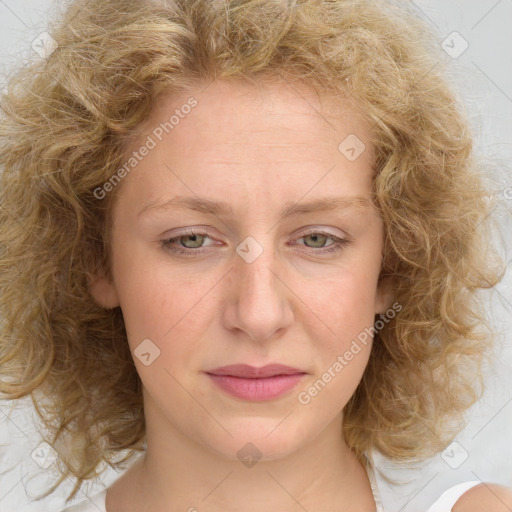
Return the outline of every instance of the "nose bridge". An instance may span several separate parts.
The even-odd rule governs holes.
[[[250,305],[252,302],[260,311],[266,306],[267,309],[274,308],[280,300],[280,293],[275,270],[276,266],[276,255],[271,243],[270,236],[264,238],[259,236],[260,243],[253,240],[240,244],[238,251],[239,255],[241,250],[248,249],[252,253],[250,258],[240,257],[236,265],[236,270],[238,285],[240,292],[239,300]],[[260,248],[258,251],[257,243]]]
[[[286,289],[279,276],[279,266],[276,252],[273,247],[270,235],[266,235],[244,241],[238,246],[235,266],[233,274],[233,292],[235,296],[234,304],[235,312],[232,318],[235,326],[244,331],[253,339],[265,339],[273,335],[275,331],[290,324],[292,318],[291,311]]]
[[[275,299],[279,292],[277,288],[275,266],[275,257],[274,252],[270,247],[266,247],[261,255],[258,256],[255,260],[250,263],[242,259],[237,262],[237,271],[239,288],[245,299],[258,299],[261,294],[269,299]]]

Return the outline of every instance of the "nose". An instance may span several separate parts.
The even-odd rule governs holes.
[[[283,334],[293,322],[294,316],[292,304],[293,294],[286,280],[284,269],[277,264],[274,250],[270,249],[269,244],[265,244],[263,252],[253,261],[249,263],[237,254],[234,257],[234,266],[227,276],[229,281],[228,290],[228,298],[224,312],[224,324],[227,329],[233,331],[243,332],[251,339],[257,341],[269,340]]]

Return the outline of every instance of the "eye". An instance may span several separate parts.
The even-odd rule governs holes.
[[[189,229],[186,234],[183,234],[179,236],[166,239],[160,241],[161,246],[167,251],[178,254],[192,255],[204,252],[201,250],[208,245],[215,245],[213,244],[202,245],[208,239],[213,240],[206,233]]]
[[[351,242],[347,239],[341,238],[325,232],[319,231],[311,231],[297,240],[303,240],[307,243],[302,244],[300,243],[297,245],[304,245],[309,248],[316,249],[325,249],[321,251],[312,251],[315,253],[319,253],[323,254],[342,250],[342,249]],[[333,243],[326,245],[325,244],[328,239],[333,240]]]
[[[204,252],[211,245],[217,245],[213,242],[205,244],[207,240],[214,240],[205,232],[189,228],[184,234],[159,241],[165,251],[175,254],[190,256],[194,256]],[[301,237],[297,240],[304,240],[306,243],[297,243],[293,245],[302,245],[310,249],[313,254],[323,254],[336,252],[341,250],[350,243],[350,240],[338,237],[329,233],[324,232],[317,230],[312,230]],[[325,245],[329,239],[333,241],[331,244]]]

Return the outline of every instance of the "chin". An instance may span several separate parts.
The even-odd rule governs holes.
[[[212,443],[212,439],[207,440],[211,449],[220,455],[231,460],[256,459],[263,461],[268,461],[282,459],[292,454],[302,447],[312,435],[308,436],[302,424],[301,428],[287,419],[283,421],[284,415],[282,419],[248,417],[226,426],[232,437],[226,434],[221,436]]]

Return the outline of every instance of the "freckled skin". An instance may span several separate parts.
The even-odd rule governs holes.
[[[141,141],[193,94],[199,103],[122,182],[114,211],[112,284],[99,276],[92,288],[97,301],[107,307],[121,306],[132,352],[147,338],[160,350],[160,355],[147,367],[135,356],[134,361],[143,385],[148,447],[146,457],[111,488],[107,496],[108,510],[186,510],[194,505],[199,511],[259,511],[269,506],[276,510],[375,510],[367,475],[341,437],[342,410],[360,381],[371,350],[370,341],[308,405],[302,405],[296,397],[318,380],[364,329],[373,325],[375,313],[384,313],[393,303],[390,291],[378,285],[383,238],[382,222],[373,206],[278,218],[285,202],[306,202],[325,197],[367,196],[370,192],[372,153],[368,129],[356,111],[343,104],[336,109],[327,97],[321,100],[306,86],[300,86],[302,97],[285,83],[259,86],[218,81],[189,94],[162,96],[144,127]],[[255,403],[230,397],[214,386],[205,371],[237,362],[259,366],[278,362],[308,373],[297,388],[275,400]],[[150,201],[164,201],[178,195],[229,202],[235,214],[214,216],[185,210],[160,210],[138,216],[138,212]],[[184,227],[209,228],[203,253],[195,257],[174,254],[160,246],[161,239],[183,236]],[[352,163],[338,149],[339,143],[354,133],[368,148]],[[237,254],[236,246],[250,235],[264,250],[251,264]],[[237,460],[237,452],[249,442],[256,446],[262,459],[250,469]],[[338,252],[322,253],[334,241],[330,236],[351,240]],[[316,241],[302,233],[311,226],[329,235]]]

